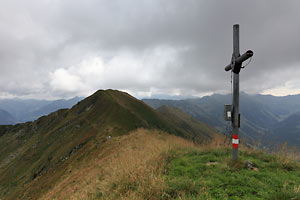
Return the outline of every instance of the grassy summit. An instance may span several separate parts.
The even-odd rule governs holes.
[[[182,138],[158,131],[139,129],[127,135],[113,138],[104,144],[102,153],[93,156],[86,159],[88,166],[82,164],[78,167],[72,169],[69,175],[60,180],[53,188],[43,195],[41,199],[125,199],[129,200],[142,199],[231,199],[276,199],[280,200],[287,199],[299,199],[300,195],[299,164],[279,154],[269,155],[262,152],[248,149],[241,150],[240,159],[235,165],[231,161],[231,150],[223,143],[223,139],[217,138],[212,144],[199,146]],[[244,163],[245,160],[251,161],[258,170],[253,170],[246,167]]]
[[[231,158],[231,149],[226,148],[216,149],[204,150],[200,149],[186,152],[175,157],[168,166],[167,180],[168,186],[167,192],[172,198],[177,199],[187,198],[188,199],[247,199],[251,200],[258,199],[268,199],[272,200],[276,199],[280,200],[287,199],[300,199],[300,175],[299,164],[291,160],[282,162],[282,160],[275,156],[271,156],[259,151],[244,150],[240,152],[240,160],[236,163],[232,163]],[[245,161],[251,162],[255,166],[254,170],[250,169],[245,166]]]

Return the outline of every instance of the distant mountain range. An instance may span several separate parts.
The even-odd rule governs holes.
[[[5,125],[13,124],[35,120],[41,116],[46,115],[59,109],[70,108],[74,105],[79,101],[83,99],[82,97],[75,97],[68,100],[63,99],[50,101],[48,100],[39,100],[29,99],[25,100],[21,99],[0,99],[0,109],[7,112],[0,112],[0,124]]]
[[[11,114],[6,111],[2,109],[0,109],[0,125],[14,124],[17,123],[17,119],[12,116]]]
[[[245,93],[240,93],[240,100],[241,126],[240,130],[241,134],[250,141],[255,141],[258,139],[262,139],[265,141],[279,142],[288,141],[289,143],[300,147],[300,95],[291,95],[282,97],[278,97],[269,95],[249,95]],[[214,127],[223,132],[227,132],[232,129],[230,122],[224,121],[223,114],[224,104],[231,104],[232,98],[230,94],[225,95],[215,94],[214,95],[198,98],[182,100],[171,100],[149,99],[143,99],[143,101],[152,107],[155,108],[165,105],[179,108],[201,121]]]
[[[282,97],[278,97],[269,95],[251,95],[241,92],[240,97],[240,102],[241,124],[240,132],[242,136],[250,141],[254,142],[258,139],[272,143],[275,142],[282,142],[286,141],[292,144],[300,147],[300,127],[299,123],[300,103],[300,95],[291,95]],[[223,109],[224,104],[231,104],[232,98],[230,94],[225,95],[215,94],[210,96],[206,96],[201,98],[193,98],[181,100],[151,99],[143,99],[144,102],[160,112],[165,109],[157,109],[163,105],[178,108],[183,112],[168,109],[170,113],[175,113],[182,116],[186,113],[192,116],[196,119],[217,129],[220,131],[228,133],[231,129],[231,124],[223,119]],[[22,122],[33,121],[44,115],[46,115],[59,109],[70,108],[83,98],[75,97],[68,100],[45,101],[47,100],[33,100],[9,99],[0,100],[0,124],[14,124]],[[172,116],[167,117],[172,118]]]

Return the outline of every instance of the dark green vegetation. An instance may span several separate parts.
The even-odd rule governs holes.
[[[138,128],[157,129],[200,142],[205,139],[211,138],[211,134],[217,135],[211,128],[193,120],[191,126],[185,117],[182,121],[179,116],[173,115],[174,122],[166,119],[166,118],[141,101],[134,98],[126,93],[112,90],[100,90],[91,96],[78,103],[70,109],[63,109],[42,117],[35,121],[13,126],[0,126],[0,198],[7,199],[35,199],[48,190],[59,180],[62,175],[68,173],[68,166],[75,166],[102,146],[105,142],[108,135],[114,137],[123,135]],[[185,122],[183,127],[181,122]]]
[[[211,139],[215,134],[216,130],[209,126],[197,120],[190,115],[185,113],[179,109],[174,107],[162,106],[157,109],[157,111],[161,114],[162,114],[169,123],[174,123],[176,124],[176,128],[180,130],[181,132],[185,132],[189,136],[189,140],[190,138],[199,144],[210,141],[206,139]],[[200,141],[198,140],[201,139]]]
[[[231,149],[218,149],[216,150],[196,150],[176,155],[168,165],[168,173],[166,177],[168,185],[167,193],[171,198],[178,199],[250,199],[248,200],[261,199],[279,200],[290,199],[300,199],[300,175],[299,164],[290,160],[281,160],[279,157],[268,155],[262,152],[250,151],[241,151],[238,163],[233,164],[231,161]],[[246,167],[245,160],[252,162],[258,170],[253,170]]]
[[[300,140],[300,112],[296,112],[298,113],[293,114],[287,118],[275,125],[275,127],[273,133],[266,139],[270,139],[274,141],[286,141],[290,144],[299,146]]]
[[[282,97],[277,97],[269,95],[249,95],[241,92],[240,97],[241,129],[240,130],[243,137],[248,139],[248,141],[256,141],[263,138],[265,141],[280,142],[287,141],[292,144],[300,147],[300,131],[298,118],[296,113],[300,111],[300,95],[294,95]],[[224,104],[231,104],[232,100],[230,95],[219,95],[215,94],[215,95],[192,99],[180,100],[170,100],[148,99],[142,100],[155,109],[163,105],[165,105],[179,108],[199,120],[216,128],[221,131],[224,131],[231,126],[229,122],[224,122],[223,115]]]

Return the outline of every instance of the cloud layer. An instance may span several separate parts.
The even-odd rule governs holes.
[[[114,88],[124,90],[139,97],[156,94],[185,95],[199,95],[230,92],[230,73],[224,71],[224,66],[229,64],[232,52],[232,24],[240,23],[240,40],[241,54],[248,49],[254,50],[253,60],[241,73],[241,90],[253,93],[269,93],[280,95],[300,93],[299,77],[300,73],[300,42],[297,38],[300,34],[299,11],[300,2],[295,0],[285,1],[219,1],[173,0],[159,1],[133,0],[129,1],[91,0],[84,1],[74,0],[60,1],[56,0],[26,1],[9,0],[0,2],[0,64],[1,68],[0,79],[0,97],[63,98],[79,95],[88,95],[98,89]]]

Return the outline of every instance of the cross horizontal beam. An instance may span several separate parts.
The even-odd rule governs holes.
[[[246,60],[253,56],[253,51],[251,50],[246,51],[243,55],[242,55],[238,57],[235,61],[235,63],[232,63],[228,65],[225,67],[225,71],[227,71],[231,70],[233,65],[239,65],[241,64]]]

